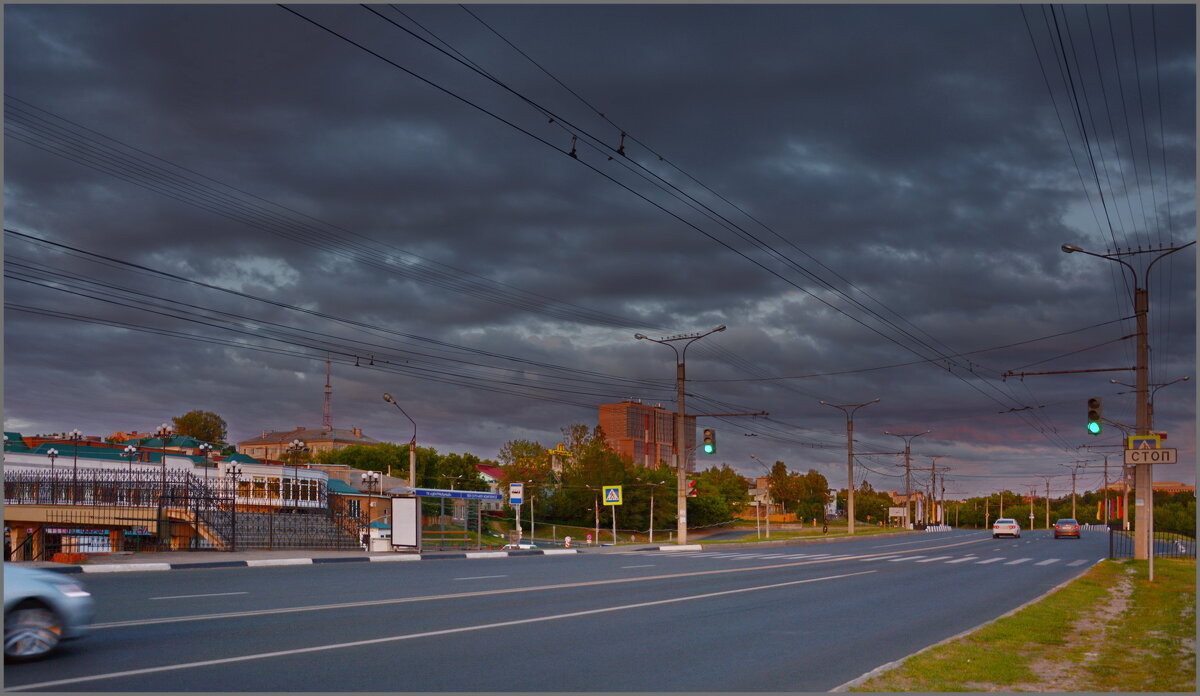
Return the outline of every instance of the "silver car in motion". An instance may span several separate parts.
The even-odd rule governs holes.
[[[60,573],[36,569],[9,563],[4,563],[4,650],[6,662],[20,662],[42,658],[54,652],[63,640],[77,638],[86,634],[94,615],[94,606],[91,594],[78,582]]]

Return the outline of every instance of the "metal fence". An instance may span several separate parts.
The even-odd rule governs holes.
[[[1153,554],[1155,558],[1196,558],[1196,538],[1176,532],[1166,532],[1154,531]],[[1109,529],[1109,559],[1133,558],[1135,545],[1132,531],[1128,531],[1117,529]]]
[[[63,469],[52,471],[7,471],[4,483],[5,505],[53,505],[49,521],[35,532],[42,557],[88,542],[88,537],[115,527],[124,529],[125,549],[152,550],[168,547],[173,525],[195,526],[185,550],[304,548],[355,549],[366,526],[366,519],[328,504],[328,487],[324,484],[293,504],[277,496],[265,498],[256,490],[247,491],[246,481],[227,477],[205,477],[182,471]],[[13,557],[27,560],[34,542],[32,537],[21,547],[11,550]],[[138,534],[137,529],[154,525],[159,535]],[[120,519],[113,518],[112,509],[118,507],[125,510]],[[66,535],[47,530],[68,530]]]

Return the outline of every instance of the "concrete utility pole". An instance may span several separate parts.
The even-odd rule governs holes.
[[[1071,466],[1060,464],[1060,466],[1071,468],[1072,482],[1072,518],[1078,519],[1076,511],[1076,481],[1078,469],[1083,467],[1087,462],[1089,460],[1078,460]]]
[[[640,333],[634,335],[636,340],[647,340],[669,346],[675,352],[677,361],[677,409],[675,435],[675,464],[677,476],[677,544],[687,544],[686,468],[687,464],[685,431],[686,423],[685,396],[685,364],[687,347],[692,343],[713,333],[727,330],[724,324],[703,333],[678,335],[659,339],[652,339]],[[682,353],[670,343],[675,341],[686,341]]]
[[[930,522],[937,523],[936,488],[936,480],[937,474],[936,463],[936,459],[942,456],[931,456],[931,474],[929,490],[930,494],[929,498],[931,502],[927,507],[926,522]]]
[[[1149,435],[1153,426],[1149,403],[1148,362],[1148,326],[1149,292],[1145,287],[1139,287],[1138,270],[1120,257],[1152,253],[1158,254],[1145,266],[1144,279],[1147,286],[1149,275],[1155,263],[1164,258],[1196,243],[1193,241],[1176,247],[1119,251],[1099,254],[1085,250],[1075,245],[1064,244],[1061,248],[1064,253],[1078,252],[1119,263],[1130,271],[1133,277],[1133,306],[1136,318],[1137,347],[1136,352],[1136,425],[1137,435]],[[1137,561],[1149,559],[1152,547],[1153,497],[1153,478],[1152,463],[1135,464],[1135,514],[1134,557]],[[1153,580],[1152,564],[1149,579]]]
[[[831,404],[823,400],[818,403],[840,409],[847,417],[847,463],[848,475],[847,510],[848,534],[853,535],[855,531],[855,504],[854,500],[855,484],[853,469],[853,415],[858,409],[880,401],[878,397],[871,401],[858,404],[847,404],[843,405]]]
[[[917,437],[931,432],[931,430],[927,430],[923,432],[912,434],[901,434],[884,431],[885,434],[902,438],[905,443],[905,477],[906,499],[906,524],[911,528],[913,515],[911,495],[911,441]]]
[[[410,444],[409,489],[416,489],[416,442],[417,429],[416,424],[413,420],[395,400],[390,394],[384,392],[383,396],[384,400],[396,406],[401,412],[413,424],[413,435]]]
[[[1045,516],[1046,528],[1049,529],[1050,525],[1049,519],[1050,517],[1050,479],[1054,477],[1053,475],[1036,475],[1040,478],[1043,478],[1045,484],[1046,496],[1046,503]]]

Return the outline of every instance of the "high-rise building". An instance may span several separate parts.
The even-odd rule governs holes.
[[[653,466],[662,463],[673,467],[674,459],[676,413],[659,405],[652,406],[644,404],[639,400],[630,400],[625,402],[599,405],[599,424],[603,431],[607,442],[614,451],[640,465]],[[694,471],[696,436],[694,416],[687,416],[685,426],[686,471]]]

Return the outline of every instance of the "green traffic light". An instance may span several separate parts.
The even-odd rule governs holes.
[[[708,454],[709,454],[713,453],[715,448],[712,444],[704,444],[704,452]]]
[[[1091,434],[1096,435],[1101,432],[1101,424],[1097,421],[1090,421],[1087,425],[1087,429]]]

